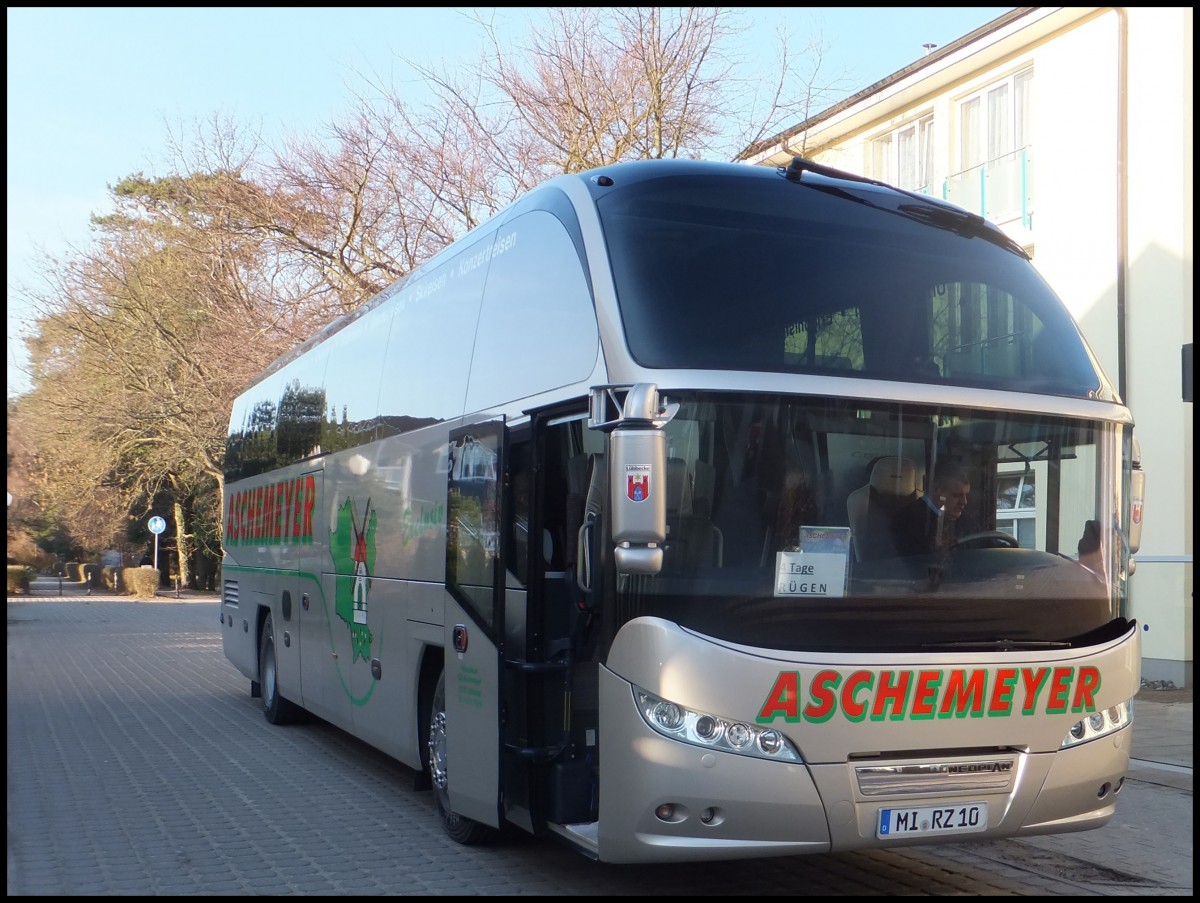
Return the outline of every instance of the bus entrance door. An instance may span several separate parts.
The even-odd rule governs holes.
[[[434,774],[435,791],[443,808],[448,803],[453,814],[496,828],[501,822],[500,680],[504,617],[504,565],[501,555],[501,511],[503,499],[504,425],[500,420],[459,428],[450,433],[447,508],[447,532],[444,678],[444,731],[439,738],[445,749],[431,751],[445,760],[444,774]],[[444,788],[437,786],[440,777],[447,784]]]

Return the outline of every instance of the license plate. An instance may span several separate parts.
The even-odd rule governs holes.
[[[916,837],[984,832],[987,827],[987,802],[973,802],[939,806],[896,808],[885,808],[880,810],[876,837],[883,839],[898,837]]]

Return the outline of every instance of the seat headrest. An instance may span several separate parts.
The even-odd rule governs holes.
[[[896,457],[885,457],[878,460],[873,467],[870,479],[870,487],[883,494],[893,496],[910,496],[916,491],[915,468],[911,459]]]

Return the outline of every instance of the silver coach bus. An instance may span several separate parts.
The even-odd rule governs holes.
[[[548,181],[271,367],[233,406],[226,457],[222,622],[224,650],[276,724],[308,710],[419,771],[452,838],[480,843],[506,825],[560,838],[602,862],[662,862],[817,853],[1095,829],[1112,818],[1127,767],[1140,660],[1138,625],[1126,617],[1127,585],[1140,535],[1142,484],[1131,418],[1066,310],[1020,249],[992,224],[949,204],[797,159],[784,169],[672,160],[626,163]],[[953,506],[938,480],[956,479]]]

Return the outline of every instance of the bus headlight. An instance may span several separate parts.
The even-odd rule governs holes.
[[[1092,713],[1074,724],[1069,730],[1059,748],[1065,748],[1094,740],[1112,733],[1132,723],[1133,717],[1133,708],[1132,699],[1124,702],[1100,712]]]
[[[688,708],[656,696],[634,685],[633,690],[638,709],[647,723],[657,732],[667,737],[701,747],[776,761],[803,762],[802,758],[796,747],[777,729],[765,728]]]
[[[684,725],[684,714],[682,709],[672,703],[660,701],[653,709],[652,715],[655,723],[667,731],[676,731]]]

